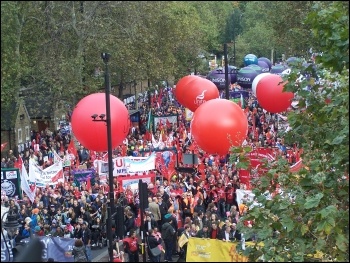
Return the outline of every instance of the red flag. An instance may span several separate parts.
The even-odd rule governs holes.
[[[86,184],[86,190],[90,191],[89,190],[91,189],[91,183],[90,178],[88,178]]]
[[[205,165],[204,163],[200,163],[198,166],[198,171],[200,172],[201,176],[201,180],[205,180],[206,176],[205,171]]]
[[[64,177],[63,170],[62,168],[55,176],[53,176],[51,180],[53,181],[51,182],[56,182],[59,180],[57,179],[64,178],[63,175]]]
[[[171,126],[171,125],[170,121],[167,119],[166,120],[166,125],[169,130]]]
[[[76,164],[75,165],[76,169],[79,169],[80,163],[79,158],[77,155],[75,159],[76,160]]]
[[[21,157],[19,155],[19,159],[18,157],[16,161],[14,164],[14,168],[17,168],[21,170],[22,168],[22,166],[23,162]]]
[[[8,143],[9,142],[5,142],[1,144],[1,151],[3,151],[6,146]]]
[[[144,136],[144,140],[151,141],[152,138],[150,137],[152,136],[150,132],[147,130],[146,131],[146,132]]]
[[[77,150],[74,143],[73,139],[71,139],[69,144],[68,147],[68,153],[70,153],[74,155],[75,156],[77,156]]]

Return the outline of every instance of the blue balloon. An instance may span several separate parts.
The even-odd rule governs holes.
[[[257,65],[258,64],[258,60],[257,56],[256,56],[253,54],[247,54],[244,58],[244,65],[247,66],[253,64]]]

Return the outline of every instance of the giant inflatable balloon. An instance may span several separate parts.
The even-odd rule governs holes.
[[[265,73],[270,71],[270,67],[269,66],[265,61],[261,60],[258,59],[258,65],[261,69],[262,73]]]
[[[256,95],[256,90],[258,82],[265,76],[270,75],[272,74],[268,72],[267,72],[265,73],[264,73],[257,75],[254,79],[252,83],[252,93],[255,97]]]
[[[286,69],[282,64],[278,64],[276,65],[271,67],[270,73],[276,74],[279,75]]]
[[[289,66],[295,65],[297,63],[301,61],[301,59],[296,57],[290,57],[286,60],[286,64]]]
[[[95,93],[87,96],[80,100],[73,111],[71,120],[72,130],[75,136],[80,143],[89,150],[101,152],[109,150],[108,149],[107,130],[105,121],[93,121],[93,115],[95,115],[95,120],[101,120],[100,116],[102,115],[106,121],[106,98],[105,93]],[[123,102],[113,95],[110,95],[111,134],[112,149],[123,143],[121,142],[128,136],[130,125],[130,120],[128,111]]]
[[[284,92],[283,89],[285,84],[281,76],[273,74],[265,76],[258,81],[256,89],[257,99],[260,106],[267,111],[274,113],[279,113],[287,110],[291,105],[294,94],[291,92]]]
[[[201,105],[194,114],[191,123],[191,133],[194,139],[200,148],[208,153],[223,155],[229,153],[231,146],[241,146],[247,135],[248,129],[248,121],[241,107],[229,100],[223,99],[213,99]]]
[[[239,70],[237,76],[237,82],[242,88],[247,89],[251,89],[251,86],[254,79],[258,74],[253,68],[249,67],[244,67]]]
[[[265,57],[260,57],[259,59],[258,57],[258,62],[261,61],[262,61],[268,64],[269,68],[269,70],[271,70],[272,64],[272,62],[270,61],[271,60]]]
[[[252,54],[247,54],[244,58],[244,65],[247,66],[252,64],[256,64],[257,66],[258,62],[258,59],[256,55]]]
[[[223,90],[225,89],[225,82],[226,84],[225,77],[225,72],[224,68],[217,68],[209,72],[208,76],[207,74],[207,79],[214,83],[218,89]],[[231,82],[231,76],[232,75],[228,74],[229,79],[228,79],[230,84]]]
[[[246,66],[249,67],[253,69],[259,74],[263,73],[262,72],[262,68],[259,66],[255,64],[251,64],[251,65]]]
[[[182,105],[186,107],[192,111],[193,112],[195,112],[199,106],[208,101],[214,99],[219,98],[219,91],[216,86],[213,82],[207,79],[201,78],[198,79],[190,82],[189,81],[189,86],[183,94],[184,98],[182,98]]]
[[[184,103],[183,102],[183,98],[184,98],[183,94],[189,87],[188,83],[194,80],[198,80],[200,77],[193,75],[188,75],[183,77],[177,82],[174,93],[175,97],[180,104]]]
[[[228,65],[230,79],[231,79],[230,83],[233,84],[237,82],[237,77],[238,71],[239,69],[237,67]]]

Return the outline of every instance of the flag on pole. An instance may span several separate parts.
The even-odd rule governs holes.
[[[63,160],[54,149],[54,156],[53,160],[54,158],[54,163],[56,163],[60,161],[64,161]]]
[[[240,104],[242,105],[240,105],[243,110],[245,107],[245,103],[244,98],[242,92],[240,95]]]
[[[91,188],[91,183],[90,176],[87,180],[86,185],[86,190],[88,190],[88,192]]]
[[[18,162],[21,166],[20,173],[21,187],[23,192],[24,191],[32,203],[34,202],[36,193],[36,184],[34,181],[34,187],[30,187],[28,182],[29,176],[24,165],[22,158],[19,155]]]
[[[149,111],[147,125],[147,130],[150,131],[151,131],[152,127],[153,120],[153,116],[151,110],[151,108]]]
[[[8,143],[9,142],[5,142],[1,144],[1,151],[3,151],[6,146]]]

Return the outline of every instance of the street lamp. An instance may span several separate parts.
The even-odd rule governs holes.
[[[105,65],[105,84],[106,106],[106,114],[98,114],[96,113],[91,116],[93,120],[91,121],[101,121],[106,122],[107,126],[107,131],[108,153],[108,169],[109,191],[109,205],[107,208],[108,215],[107,222],[107,236],[109,243],[108,252],[109,250],[109,256],[110,262],[113,262],[113,237],[111,229],[112,229],[112,219],[114,212],[114,195],[113,174],[112,143],[111,119],[110,106],[110,89],[109,70],[108,63],[111,55],[107,53],[101,53],[101,57]]]
[[[10,250],[8,246],[8,242],[7,241],[9,241],[12,250],[13,246],[12,241],[20,225],[18,222],[18,217],[14,210],[11,208],[3,214],[1,219],[2,221],[2,228],[3,228],[7,231],[8,239],[8,240],[6,238],[4,234],[2,229],[1,228],[1,233],[3,237],[6,248],[8,254],[9,260],[11,254]],[[6,220],[4,220],[5,218],[6,215]]]

